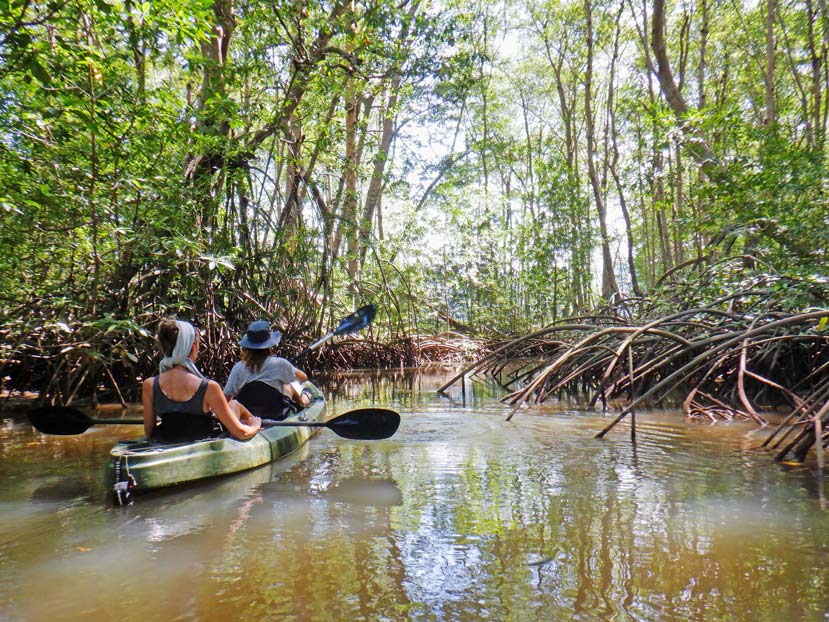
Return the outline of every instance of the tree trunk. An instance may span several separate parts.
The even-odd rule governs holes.
[[[556,90],[558,95],[561,118],[564,128],[566,159],[569,170],[575,171],[575,167],[576,151],[574,137],[572,109],[566,92],[562,74],[562,68],[564,61],[563,55],[559,53],[559,57],[554,59],[551,49],[551,43],[546,37],[544,41],[547,59],[553,71],[556,83]]]
[[[224,169],[224,145],[230,134],[230,125],[225,115],[219,112],[223,106],[215,106],[215,102],[224,99],[226,95],[224,68],[232,34],[235,28],[232,0],[214,0],[213,13],[214,22],[212,36],[201,41],[200,50],[203,64],[202,83],[198,99],[197,106],[201,112],[196,132],[205,136],[216,138],[213,144],[217,145],[210,151],[191,155],[185,163],[183,176],[194,181],[201,191],[201,210],[196,225],[199,230],[213,229],[217,210],[218,191],[214,194],[211,178],[214,171]],[[216,112],[205,114],[209,101]]]
[[[294,70],[281,105],[277,107],[276,112],[268,123],[250,137],[245,145],[245,153],[252,153],[259,144],[269,137],[280,131],[284,126],[285,120],[291,117],[304,96],[309,81],[316,67],[326,56],[329,52],[329,45],[335,31],[326,24],[321,27],[314,40],[309,44],[300,41],[297,45],[302,49],[295,49]],[[329,13],[328,22],[336,21],[349,11],[352,4],[350,0],[342,0],[334,5]]]
[[[764,125],[770,129],[776,124],[775,111],[775,50],[774,27],[774,20],[776,9],[775,0],[766,0],[765,37],[765,70],[764,74],[765,94],[765,114]]]
[[[143,18],[140,24],[136,24],[133,14],[133,4],[132,0],[125,1],[126,25],[129,46],[132,53],[136,71],[137,93],[138,101],[143,103],[145,98],[146,86],[146,53],[144,39],[140,31],[141,26],[143,26]]]
[[[674,185],[675,193],[672,212],[672,236],[674,245],[673,254],[676,266],[684,262],[684,245],[685,231],[682,225],[685,208],[685,199],[684,184],[682,152],[681,148],[678,144],[675,148],[675,166]]]
[[[346,243],[346,252],[347,272],[352,281],[356,280],[358,271],[357,250],[357,237],[358,225],[357,220],[358,198],[357,179],[358,181],[359,155],[357,147],[357,132],[358,98],[354,88],[350,84],[348,93],[345,99],[345,130],[344,187],[342,217],[335,246],[338,248],[344,236]]]
[[[304,141],[304,137],[300,123],[296,116],[292,115],[286,122],[284,137],[288,154],[287,159],[285,183],[285,198],[279,218],[279,228],[296,226],[300,221],[300,207],[303,193],[302,179],[303,173],[301,164],[302,160],[302,149]]]
[[[93,263],[92,268],[89,308],[90,314],[94,316],[97,312],[97,307],[101,274],[101,260],[99,250],[99,234],[100,218],[98,210],[97,185],[99,173],[98,169],[97,124],[89,124],[89,142],[90,150],[89,157],[90,167],[88,197],[90,209],[90,230],[92,259]],[[97,81],[93,64],[89,63],[87,70],[87,78],[88,100],[87,112],[90,120],[95,120],[97,116]],[[87,44],[92,48],[97,47],[96,38],[91,19],[85,14],[82,20],[83,29]]]
[[[825,0],[819,0],[817,9],[813,6],[812,0],[806,0],[808,37],[808,42],[811,70],[811,112],[808,116],[807,126],[809,133],[809,143],[817,150],[822,151],[825,143],[826,131],[826,115],[829,108],[826,104],[826,91],[829,80],[827,57],[829,53],[829,19]]]
[[[701,23],[700,30],[699,58],[698,63],[697,85],[698,93],[698,107],[703,108],[706,103],[705,83],[707,62],[707,44],[709,31],[708,0],[700,0]]]
[[[660,152],[654,151],[654,172],[656,181],[653,199],[654,210],[656,215],[662,260],[662,271],[670,270],[675,264],[673,257],[669,223],[665,206],[664,159]]]
[[[360,263],[364,262],[371,235],[372,224],[379,209],[383,182],[386,165],[389,159],[391,145],[394,134],[394,124],[401,78],[399,74],[392,75],[388,88],[389,93],[382,116],[381,125],[381,137],[379,147],[374,159],[373,168],[366,195],[362,217],[359,228],[359,251]]]
[[[587,149],[587,157],[588,171],[599,221],[601,238],[602,260],[602,296],[606,301],[613,295],[621,296],[615,277],[606,218],[606,205],[595,161],[595,119],[592,109],[593,36],[592,7],[591,0],[585,0],[585,12],[587,31],[587,63],[585,76],[584,97]]]
[[[688,107],[681,93],[674,80],[667,53],[665,38],[666,21],[665,12],[665,0],[654,0],[651,35],[651,45],[657,65],[657,76],[662,93],[675,115],[683,123],[688,112]],[[699,133],[695,132],[692,140],[685,141],[686,146],[708,176],[719,177],[720,173],[718,160],[706,141]]]

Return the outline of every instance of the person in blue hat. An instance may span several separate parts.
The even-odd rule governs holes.
[[[230,398],[238,398],[254,413],[272,419],[282,419],[285,413],[280,412],[286,403],[281,398],[287,398],[300,407],[308,406],[312,398],[310,390],[303,388],[301,383],[306,382],[308,378],[306,373],[296,368],[286,359],[275,355],[273,349],[281,341],[281,332],[272,329],[266,320],[258,320],[249,324],[246,332],[239,343],[241,347],[241,360],[234,365],[224,388],[224,394]],[[275,391],[271,408],[255,402],[263,402],[261,387],[262,383]],[[251,387],[245,392],[245,387],[257,382],[257,398],[249,403],[245,398]]]

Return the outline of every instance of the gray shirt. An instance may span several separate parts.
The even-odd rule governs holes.
[[[237,362],[232,369],[224,388],[225,395],[236,397],[244,385],[254,381],[261,381],[273,387],[284,394],[283,385],[297,380],[296,375],[296,370],[290,362],[281,357],[269,356],[264,362],[259,371],[251,372],[242,361]]]

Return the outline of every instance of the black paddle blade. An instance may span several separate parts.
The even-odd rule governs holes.
[[[391,437],[398,429],[400,422],[400,417],[398,413],[388,409],[366,408],[348,412],[324,424],[341,437],[356,440],[379,440]]]
[[[94,422],[92,418],[73,408],[62,406],[45,406],[33,410],[27,413],[30,422],[37,430],[45,434],[58,435],[71,435],[80,434],[87,430]]]
[[[333,334],[337,336],[350,334],[361,330],[370,324],[373,320],[377,311],[376,305],[370,304],[360,308],[350,315],[342,320]]]

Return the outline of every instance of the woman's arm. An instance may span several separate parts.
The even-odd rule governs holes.
[[[290,383],[286,383],[283,387],[283,394],[290,398],[298,404],[304,407],[311,403],[311,399],[307,392],[304,393],[302,384],[298,381],[294,381]]]
[[[310,403],[311,399],[307,394],[303,394],[303,388],[302,384],[308,380],[307,374],[303,371],[297,368],[294,368],[294,378],[290,381],[283,385],[283,394],[287,396],[301,406],[305,407]]]
[[[261,420],[257,417],[248,417],[246,423],[242,422],[239,417],[230,406],[222,391],[221,387],[216,382],[211,380],[208,384],[205,399],[205,409],[213,412],[231,436],[240,440],[246,440],[252,437],[258,432],[261,427]]]
[[[144,425],[144,434],[149,439],[156,426],[156,418],[153,411],[153,378],[148,378],[142,384],[142,401]]]

